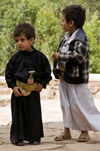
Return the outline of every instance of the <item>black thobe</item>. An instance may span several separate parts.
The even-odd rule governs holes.
[[[40,138],[43,137],[43,129],[41,113],[40,97],[40,93],[35,91],[33,91],[29,96],[25,96],[17,97],[12,92],[11,102],[12,118],[12,122],[10,134],[10,138],[12,143],[18,142],[19,139],[22,139],[28,141],[40,141]],[[33,48],[33,51],[31,52],[24,51],[20,51],[14,54],[8,63],[6,67],[5,76],[6,81],[8,85],[8,87],[13,89],[16,85],[16,80],[19,80],[25,83],[27,83],[28,77],[29,79],[29,73],[27,72],[35,70],[35,72],[33,75],[35,82],[37,82],[41,83],[44,88],[46,88],[46,84],[51,80],[51,72],[50,65],[47,58],[46,57],[43,53]]]

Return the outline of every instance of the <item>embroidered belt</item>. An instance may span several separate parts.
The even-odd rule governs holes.
[[[16,84],[18,87],[22,87],[20,88],[20,92],[21,92],[23,96],[27,96],[31,94],[31,92],[36,90],[36,87],[38,83],[34,83],[34,80],[32,76],[34,75],[32,74],[36,71],[29,71],[30,75],[28,79],[27,84],[22,82],[18,80],[16,80]]]
[[[36,90],[37,83],[29,84],[24,83],[20,81],[16,80],[16,84],[19,88],[20,87],[25,91],[30,92]]]

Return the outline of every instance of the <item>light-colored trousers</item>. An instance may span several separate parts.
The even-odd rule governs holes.
[[[94,103],[94,101],[91,93],[89,89],[87,84],[76,84],[78,85],[72,84],[64,83],[61,81],[60,80],[59,85],[60,99],[61,107],[63,115],[63,117],[64,127],[69,128],[71,128],[73,130],[79,130],[83,131],[87,130],[91,130],[95,132],[100,130],[100,113],[97,109]]]

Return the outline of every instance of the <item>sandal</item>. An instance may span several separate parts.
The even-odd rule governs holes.
[[[62,141],[66,140],[71,139],[71,136],[64,132],[63,131],[60,135],[54,138],[55,141]]]
[[[85,133],[81,133],[77,141],[80,142],[87,142],[91,140],[91,136],[90,138],[89,135]]]

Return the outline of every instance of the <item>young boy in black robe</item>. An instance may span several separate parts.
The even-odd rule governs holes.
[[[50,65],[47,58],[46,57],[43,53],[35,49],[32,45],[35,39],[35,31],[34,27],[27,23],[22,23],[17,25],[13,33],[14,39],[17,45],[20,50],[12,56],[10,60],[7,64],[5,72],[5,78],[9,88],[12,88],[13,91],[11,99],[12,120],[12,122],[10,134],[10,139],[12,144],[21,146],[25,144],[24,141],[29,141],[30,144],[34,144],[35,145],[40,144],[41,138],[42,136],[43,138],[43,129],[41,113],[40,97],[40,93],[44,87],[45,89],[47,84],[52,78],[51,77],[51,72]],[[36,72],[33,74],[34,70]]]

